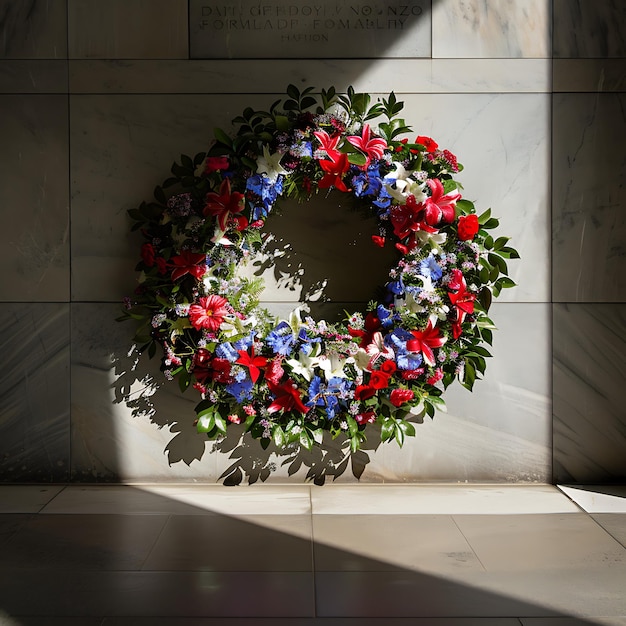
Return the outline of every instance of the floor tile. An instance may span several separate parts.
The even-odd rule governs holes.
[[[544,608],[506,594],[482,590],[471,584],[465,584],[442,578],[414,572],[398,571],[394,572],[317,572],[316,577],[316,593],[319,616],[374,617],[471,617],[475,618],[512,617],[519,615],[545,615],[551,613]]]
[[[392,519],[378,515],[314,515],[313,523],[315,567],[317,571],[375,571],[392,570],[400,568],[435,573],[482,570],[482,565],[450,516],[438,515],[416,515],[412,516],[394,515]]]
[[[244,572],[124,572],[62,571],[54,573],[49,570],[36,571],[16,570],[0,587],[0,605],[9,615],[22,616],[118,616],[243,617],[293,617],[314,615],[313,576],[306,572],[280,572],[266,573]]]
[[[486,515],[455,516],[454,520],[487,571],[494,572],[526,572],[538,570],[556,572],[569,572],[576,569],[583,570],[621,565],[626,574],[626,550],[585,514],[515,516],[511,515],[490,516]]]
[[[0,485],[0,514],[5,513],[37,513],[57,495],[63,490],[63,486],[27,485]]]
[[[170,517],[142,569],[158,571],[254,571],[258,572],[291,571],[312,571],[310,518],[303,516],[266,516],[264,527],[250,521],[214,514],[188,516],[178,515]],[[308,538],[298,537],[283,531],[298,529],[303,533],[307,532]]]
[[[557,618],[520,618],[521,626],[589,626],[593,625],[604,626],[626,626],[626,617],[597,617],[589,618],[563,617]]]
[[[622,513],[598,513],[590,515],[605,531],[622,544],[622,546],[626,547],[626,514]]]
[[[3,547],[0,568],[5,573],[18,569],[81,570],[138,570],[144,562],[167,520],[167,516],[81,515],[37,515],[26,521]]]
[[[231,515],[250,515],[261,514],[283,515],[310,514],[310,488],[305,485],[286,486],[266,485],[256,485],[252,488],[243,487],[230,489],[220,485],[210,484],[208,485],[151,485],[121,486],[117,485],[85,486],[73,485],[66,488],[43,512],[48,513],[84,513],[163,514],[204,515],[207,511]]]
[[[559,485],[559,489],[562,491],[585,511],[589,513],[626,513],[626,485],[608,485],[604,486],[600,485]]]
[[[357,485],[330,485],[322,487],[311,487],[312,510],[314,514],[378,514],[382,515],[403,514],[523,514],[580,512],[578,508],[555,488],[549,485],[385,485],[370,485],[366,490]]]

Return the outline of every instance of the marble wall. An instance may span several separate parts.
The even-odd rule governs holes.
[[[0,481],[303,481],[309,478],[379,482],[408,481],[613,481],[626,477],[626,415],[619,391],[626,374],[625,160],[626,10],[620,0],[431,0],[421,14],[419,32],[432,35],[427,52],[421,57],[362,59],[352,49],[345,59],[189,60],[188,0],[0,0],[0,195],[5,226],[0,230],[2,353],[7,358],[0,386]],[[245,105],[266,106],[290,83],[387,94],[392,89],[406,104],[406,119],[418,133],[430,135],[461,157],[465,195],[496,214],[523,257],[512,269],[518,288],[505,292],[492,311],[498,329],[486,377],[472,393],[451,388],[446,396],[450,411],[417,427],[417,437],[402,448],[371,441],[369,450],[347,460],[329,443],[323,452],[293,457],[266,450],[236,432],[215,446],[193,432],[194,401],[160,379],[157,362],[137,357],[130,343],[131,327],[114,322],[122,297],[134,289],[137,238],[130,234],[126,211],[149,197],[178,155],[203,150],[214,126],[225,126]]]

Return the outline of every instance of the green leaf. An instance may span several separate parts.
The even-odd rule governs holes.
[[[381,430],[381,440],[386,441],[390,440],[394,436],[395,424],[394,419],[388,419],[384,421]]]
[[[221,143],[230,148],[232,148],[232,140],[223,130],[219,128],[215,128],[214,133],[216,140]]]
[[[215,427],[221,432],[225,434],[227,429],[227,422],[216,412],[214,413],[215,421]]]
[[[286,92],[288,96],[294,100],[298,101],[300,97],[300,93],[298,89],[295,85],[291,84],[290,83],[287,87]]]
[[[306,449],[311,450],[313,445],[313,441],[306,430],[302,430],[299,437],[300,445]]]
[[[277,448],[283,448],[285,444],[285,435],[283,430],[279,424],[275,424],[271,430],[273,440]]]
[[[365,155],[359,152],[348,153],[348,159],[349,163],[360,166],[364,165],[368,161]]]
[[[198,420],[196,425],[198,433],[207,433],[211,431],[215,426],[215,412],[210,412],[198,417]]]

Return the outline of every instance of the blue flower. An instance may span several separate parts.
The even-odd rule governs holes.
[[[338,383],[343,380],[336,377],[331,378],[327,385],[319,376],[314,376],[309,386],[309,399],[306,406],[321,406],[325,407],[328,419],[331,420],[335,418],[340,408],[339,401],[337,395],[342,392],[342,384]]]
[[[280,354],[286,356],[291,353],[296,341],[296,339],[290,326],[287,322],[282,321],[266,336],[266,343],[271,347],[275,354]]]
[[[321,342],[321,338],[319,337],[310,338],[307,333],[305,328],[300,328],[298,335],[298,339],[300,343],[300,351],[307,355],[311,353],[313,347],[312,344]]]
[[[385,338],[386,345],[390,346],[394,349],[396,356],[396,362],[399,369],[406,370],[413,370],[419,368],[422,364],[423,360],[421,352],[411,351],[407,349],[407,342],[415,337],[409,332],[402,328],[396,328],[389,334]]]
[[[422,275],[434,281],[439,280],[442,276],[443,271],[437,262],[434,256],[431,253],[427,258],[422,260],[420,264],[420,271]]]
[[[402,280],[402,276],[398,280],[387,283],[386,287],[388,291],[395,295],[402,295],[405,291],[405,286]]]
[[[383,328],[389,328],[393,323],[396,316],[392,314],[391,310],[385,307],[381,303],[377,307],[376,315],[380,321]]]
[[[226,359],[234,363],[239,357],[239,350],[247,350],[253,344],[254,331],[247,336],[240,339],[234,342],[224,342],[218,345],[215,350],[215,353],[218,357]]]
[[[275,183],[272,183],[267,177],[260,174],[256,174],[249,177],[246,181],[246,189],[257,196],[259,200],[252,201],[253,207],[252,219],[256,220],[262,217],[266,217],[276,200],[283,190],[283,181],[284,177],[279,175]]]
[[[235,398],[240,405],[247,400],[251,400],[253,396],[252,392],[253,386],[252,380],[247,376],[243,381],[238,381],[231,383],[225,387],[225,390]]]

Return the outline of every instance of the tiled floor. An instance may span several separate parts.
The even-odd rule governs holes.
[[[221,624],[228,626],[384,626],[563,626],[605,624],[626,626],[626,488],[558,487],[545,485],[334,485],[320,487],[305,485],[259,485],[231,488],[216,485],[58,486],[0,486],[0,626],[205,626]]]

